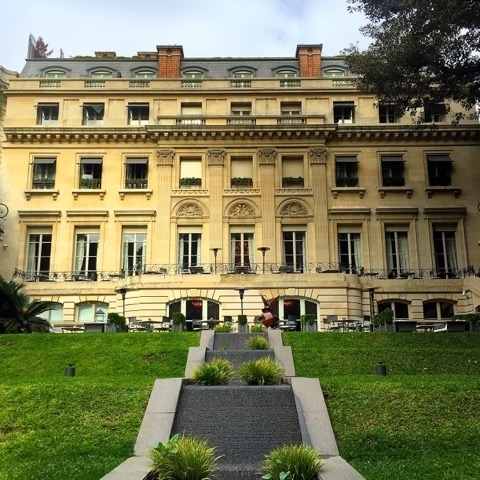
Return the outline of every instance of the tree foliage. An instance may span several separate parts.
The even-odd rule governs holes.
[[[53,48],[52,50],[48,50],[48,43],[47,45],[41,36],[35,40],[34,45],[34,53],[33,51],[34,58],[44,58],[49,57],[53,52]]]
[[[0,276],[0,333],[19,333],[48,332],[50,328],[49,322],[38,316],[42,313],[55,307],[57,303],[48,301],[41,301],[37,299],[30,301],[29,297],[20,291],[23,285],[13,280],[7,281]]]
[[[362,11],[371,22],[360,29],[362,33],[373,40],[364,52],[354,45],[345,50],[347,64],[353,73],[359,75],[358,87],[364,91],[375,93],[380,101],[396,103],[399,115],[408,111],[414,115],[419,107],[451,100],[468,110],[475,106],[480,97],[480,9],[477,0],[349,0],[349,11]],[[464,116],[459,112],[454,112],[458,120]]]

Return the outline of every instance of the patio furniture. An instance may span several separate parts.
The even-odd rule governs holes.
[[[396,321],[394,322],[395,332],[415,332],[417,327],[417,322],[415,321],[406,320],[402,321]]]

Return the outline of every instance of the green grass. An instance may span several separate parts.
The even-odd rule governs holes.
[[[327,396],[327,404],[341,455],[369,480],[454,480],[479,479],[480,472],[480,334],[462,334],[306,334],[284,333],[285,344],[291,345],[294,355],[297,376],[318,377]],[[387,368],[387,376],[376,376],[375,363],[382,360]]]
[[[189,346],[199,345],[198,333],[160,334],[140,333],[136,334],[31,335],[0,335],[0,453],[0,480],[50,480],[63,478],[71,480],[97,480],[131,455],[154,380],[158,378],[183,377]],[[63,374],[68,363],[75,363],[76,377],[67,377]]]
[[[284,333],[285,344],[292,346],[297,376],[319,377],[323,390],[328,393],[327,404],[342,456],[369,480],[478,480],[480,468],[480,334],[411,334],[305,333]],[[0,335],[0,480],[51,480],[65,478],[71,480],[97,480],[131,455],[153,382],[156,378],[183,377],[189,346],[199,345],[199,333],[161,334]],[[375,375],[376,361],[384,361],[387,367],[387,377]],[[76,377],[66,377],[63,372],[69,363],[75,363]]]

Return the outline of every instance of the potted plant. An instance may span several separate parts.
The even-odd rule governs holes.
[[[202,178],[192,177],[182,177],[184,178],[180,178],[180,186],[182,187],[201,186],[202,182]]]
[[[243,315],[238,315],[238,333],[248,333],[248,323],[247,325],[248,320],[246,315],[242,314]]]
[[[378,331],[392,331],[391,325],[393,325],[394,315],[393,311],[389,308],[386,309],[379,313],[374,316],[373,321],[374,329]]]
[[[174,312],[172,318],[172,332],[177,332],[182,331],[186,322],[186,319],[184,314],[180,312]]]
[[[301,320],[302,326],[304,331],[308,332],[312,332],[316,330],[315,327],[315,315],[313,314],[305,314],[301,316]]]
[[[234,177],[232,178],[231,179],[231,186],[234,187],[251,187],[253,186],[253,182],[252,178],[246,177]]]
[[[107,326],[111,326],[113,327],[112,331],[125,331],[126,327],[126,321],[125,317],[117,313],[112,312],[107,314]]]

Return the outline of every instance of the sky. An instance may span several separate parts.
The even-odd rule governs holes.
[[[347,12],[347,0],[145,0],[141,1],[115,0],[12,0],[3,2],[1,10],[2,20],[0,31],[0,64],[7,69],[20,72],[26,60],[29,34],[42,38],[54,52],[49,58],[59,57],[62,49],[65,58],[80,55],[94,55],[94,51],[115,51],[118,56],[134,56],[140,51],[156,51],[156,45],[182,45],[185,58],[206,57],[294,57],[297,44],[323,44],[323,55],[336,55],[354,42],[364,49],[369,42],[359,31],[359,27],[367,23],[361,14]]]

